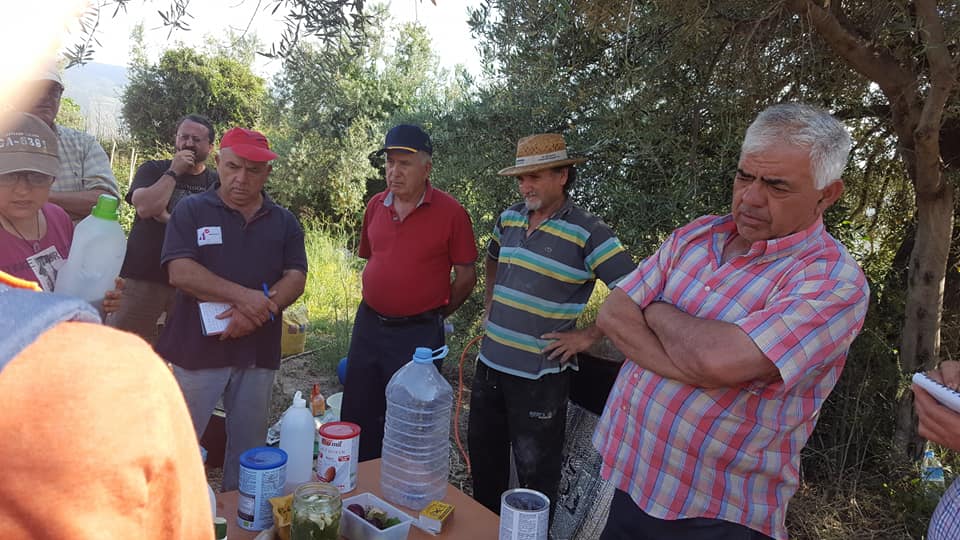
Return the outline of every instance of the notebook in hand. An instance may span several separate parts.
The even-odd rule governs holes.
[[[942,384],[930,378],[924,372],[918,372],[913,375],[912,381],[925,390],[940,403],[956,412],[960,413],[960,392]]]
[[[199,302],[198,305],[200,313],[203,336],[211,336],[221,334],[227,327],[230,322],[231,318],[218,319],[217,316],[231,307],[231,304],[216,302]]]

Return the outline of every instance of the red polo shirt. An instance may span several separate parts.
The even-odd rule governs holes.
[[[465,209],[451,195],[432,187],[428,180],[422,202],[401,222],[387,190],[371,198],[365,211],[358,256],[368,260],[362,275],[364,301],[379,314],[395,317],[409,316],[445,306],[449,301],[452,265],[474,265],[478,254],[470,218]]]

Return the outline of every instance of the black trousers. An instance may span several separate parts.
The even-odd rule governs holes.
[[[653,517],[642,511],[626,492],[617,489],[614,494],[607,523],[599,540],[772,540],[768,536],[740,524],[717,519],[703,518],[693,518],[673,520],[665,520]]]
[[[410,322],[384,322],[369,306],[361,302],[356,315],[349,351],[341,411],[341,420],[358,424],[361,429],[358,456],[360,461],[379,458],[381,454],[384,429],[386,406],[385,392],[387,384],[394,373],[411,360],[416,347],[428,347],[435,349],[444,345],[445,339],[442,316],[439,312],[433,316]],[[436,363],[439,370],[440,364],[439,359]]]
[[[551,500],[551,516],[561,475],[561,457],[565,435],[566,413],[571,380],[569,370],[532,380],[503,373],[493,369],[478,361],[471,394],[468,441],[473,481],[474,499],[496,513],[500,513],[500,496],[508,489],[511,443],[513,450],[520,486],[544,493]]]

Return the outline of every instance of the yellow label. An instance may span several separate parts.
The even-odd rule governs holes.
[[[454,505],[440,501],[431,501],[421,512],[421,516],[436,520],[437,521],[442,522],[454,511]]]

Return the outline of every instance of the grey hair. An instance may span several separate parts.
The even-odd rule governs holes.
[[[431,164],[432,166],[432,155],[429,153],[421,151],[418,151],[417,154],[420,155],[420,159],[422,164],[426,165],[427,164]]]
[[[809,149],[811,171],[816,189],[822,189],[840,179],[847,162],[852,144],[850,135],[845,126],[825,110],[810,105],[799,103],[785,103],[769,107],[761,112],[747,129],[741,148],[742,154],[753,153],[767,149],[774,144],[782,142]]]

